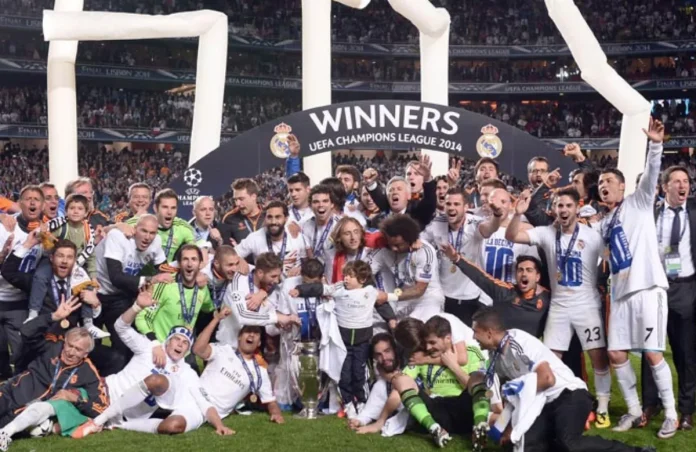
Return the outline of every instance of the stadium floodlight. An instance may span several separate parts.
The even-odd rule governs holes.
[[[420,33],[421,77],[421,101],[444,105],[448,105],[449,88],[449,33],[450,15],[444,8],[436,8],[427,0],[389,0],[391,7],[417,27]],[[331,0],[302,0],[302,88],[303,110],[331,104]],[[331,157],[330,152],[304,158],[303,168],[313,184],[331,175]],[[428,151],[433,165],[432,171],[434,175],[448,173],[448,153]],[[333,0],[353,8],[362,9],[369,5],[371,0]]]
[[[606,55],[577,7],[572,0],[545,0],[549,15],[563,37],[581,72],[581,77],[619,111],[623,114],[620,137],[618,167],[624,174],[626,181],[626,195],[635,190],[635,181],[639,173],[643,171],[645,163],[647,138],[641,129],[648,127],[651,109],[651,104],[640,94],[608,64]]]
[[[189,166],[220,146],[220,141],[228,41],[228,19],[224,13],[206,10],[154,16],[125,13],[82,11],[83,0],[56,0],[55,10],[45,10],[43,14],[43,33],[46,41],[50,41],[47,68],[49,151],[49,172],[51,180],[62,191],[67,182],[77,177],[77,119],[75,64],[78,41],[92,41],[179,38],[199,37],[196,76],[196,94],[190,144]]]

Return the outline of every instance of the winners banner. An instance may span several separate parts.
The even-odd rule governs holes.
[[[526,163],[534,156],[543,156],[548,159],[550,169],[560,168],[564,175],[574,168],[574,164],[547,144],[523,131],[485,116],[456,108],[412,101],[388,100],[375,100],[335,104],[303,111],[270,121],[234,138],[198,161],[186,170],[183,175],[173,180],[170,186],[180,194],[183,207],[192,205],[197,197],[205,195],[219,197],[226,193],[235,179],[255,176],[274,167],[284,165],[290,150],[290,141],[296,140],[300,146],[300,157],[306,157],[320,153],[343,149],[364,150],[401,150],[428,149],[474,160],[483,157],[490,157],[498,163],[501,171],[523,180],[527,179]],[[180,215],[190,215],[190,208],[179,209]]]

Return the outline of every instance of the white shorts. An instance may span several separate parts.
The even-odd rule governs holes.
[[[184,432],[188,432],[196,430],[202,426],[206,421],[203,415],[195,404],[184,408],[177,409],[172,412],[170,416],[181,416],[185,419],[186,425]]]
[[[600,307],[556,307],[552,305],[549,311],[543,336],[544,344],[551,350],[562,352],[567,351],[574,332],[579,337],[583,350],[590,350],[606,347],[606,333]]]
[[[631,350],[640,351],[664,351],[666,346],[666,335],[668,308],[666,291],[658,286],[650,289],[640,291],[621,301],[612,302],[609,321],[608,349],[612,351],[627,351]]]

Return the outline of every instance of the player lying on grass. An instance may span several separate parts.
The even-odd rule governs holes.
[[[174,327],[163,345],[151,341],[143,335],[136,332],[131,326],[137,314],[143,309],[154,305],[155,301],[149,292],[144,291],[140,293],[134,305],[121,315],[114,325],[120,339],[133,351],[134,356],[123,371],[105,378],[112,404],[102,414],[80,426],[72,435],[73,438],[80,438],[102,430],[107,422],[118,428],[148,433],[173,434],[183,433],[197,429],[207,420],[215,427],[218,434],[224,435],[234,433],[223,425],[217,412],[204,401],[204,395],[199,390],[199,379],[195,372],[184,360],[193,340],[191,331],[183,327]],[[164,420],[150,418],[159,407],[173,412]],[[153,355],[163,348],[166,361],[153,365]]]

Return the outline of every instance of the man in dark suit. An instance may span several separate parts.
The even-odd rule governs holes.
[[[364,183],[375,204],[380,209],[381,213],[370,220],[369,227],[378,228],[383,219],[392,214],[407,214],[418,222],[422,231],[432,219],[437,207],[436,181],[432,179],[431,169],[432,165],[427,155],[422,155],[417,163],[408,164],[413,168],[417,167],[417,171],[423,179],[422,192],[413,194],[411,183],[403,177],[399,176],[393,177],[387,185],[386,194],[382,187],[377,183],[377,172],[373,170],[367,170],[364,175]]]
[[[678,377],[678,409],[680,413],[679,426],[681,430],[693,430],[693,415],[696,396],[696,329],[694,311],[694,304],[696,300],[696,212],[696,200],[688,197],[690,190],[689,176],[685,168],[678,166],[671,166],[663,172],[661,183],[666,196],[664,200],[655,204],[655,217],[658,237],[659,253],[669,281],[669,288],[667,292],[668,313],[667,334],[672,350],[673,358]],[[645,424],[661,410],[658,391],[647,361],[643,357],[642,368],[642,392],[644,411],[642,422]]]

